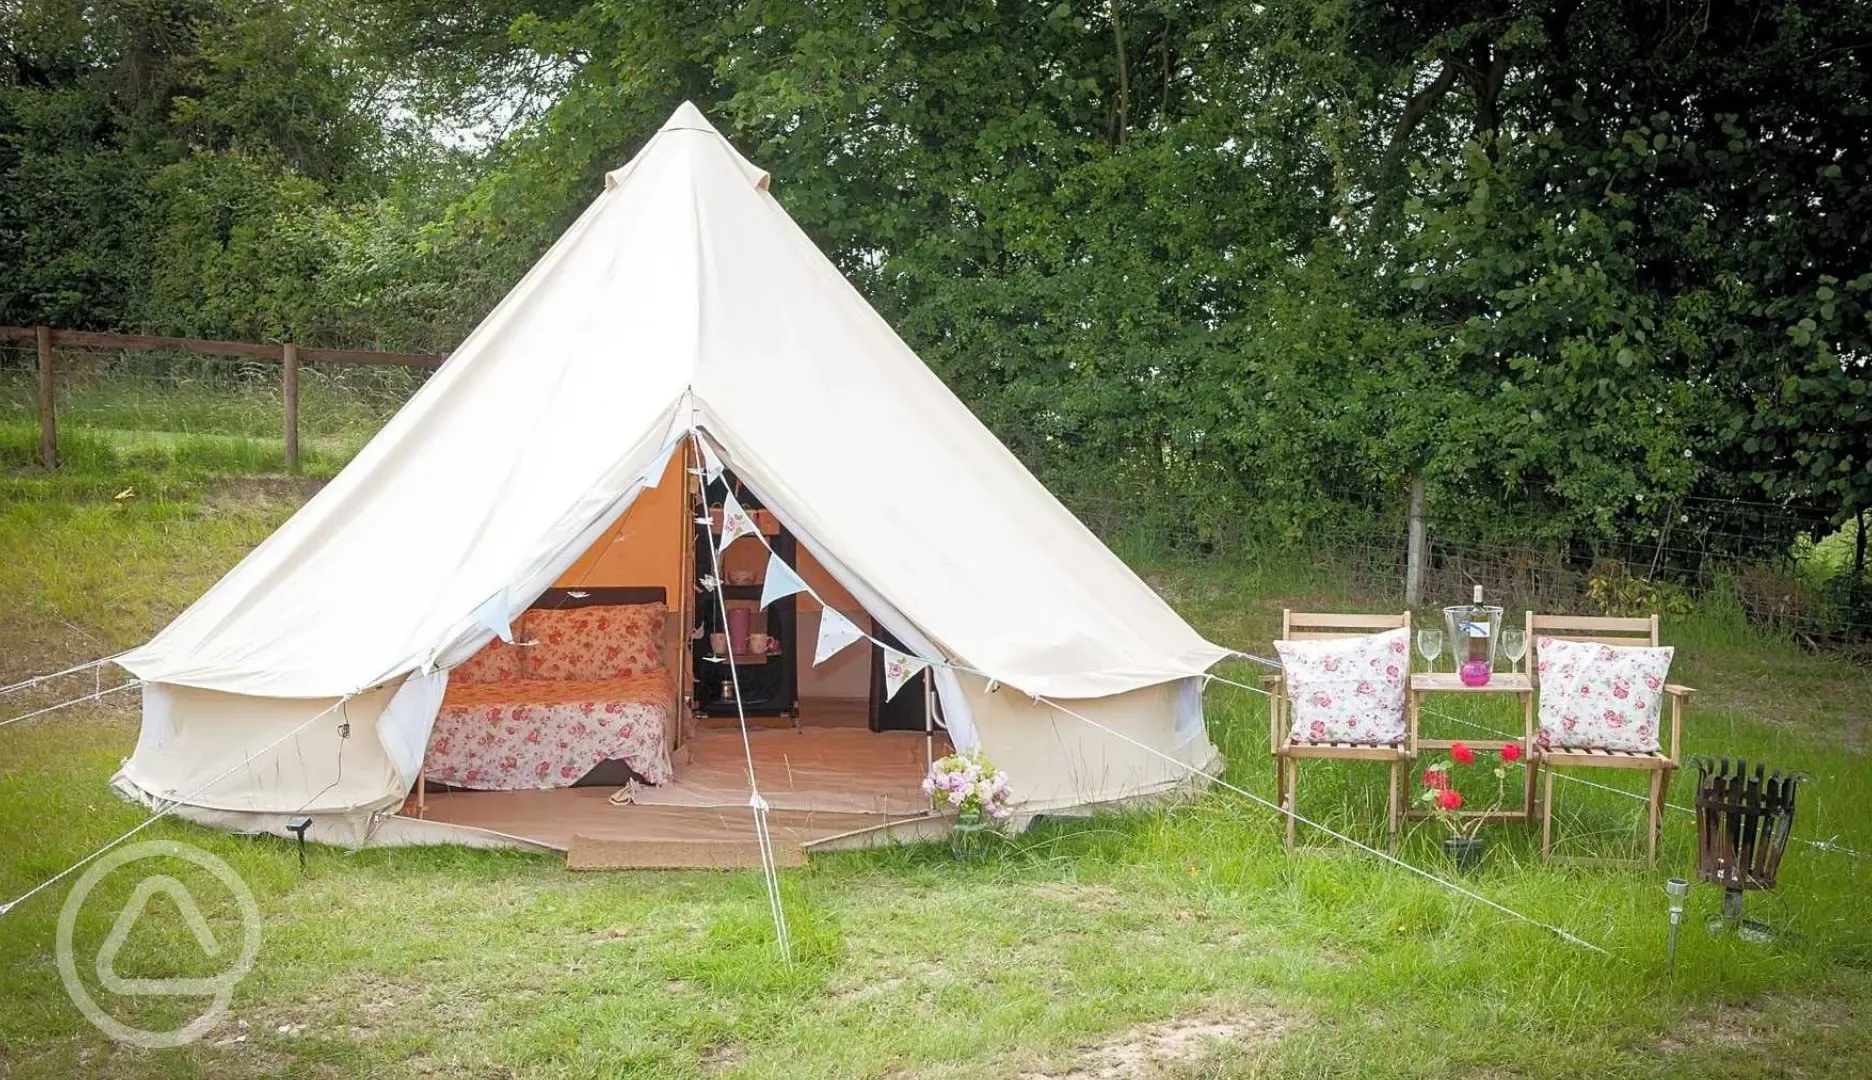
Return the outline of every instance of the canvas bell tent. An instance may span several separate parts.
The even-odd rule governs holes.
[[[476,837],[566,846],[565,819],[747,801],[740,719],[748,713],[758,780],[778,808],[792,780],[807,811],[902,814],[928,809],[916,787],[930,756],[952,746],[983,749],[1008,775],[1022,812],[1061,811],[1166,793],[1216,756],[1202,725],[1200,675],[1228,652],[1204,640],[1058,503],[904,344],[780,208],[763,172],[740,156],[692,105],[682,107],[386,427],[311,501],[155,638],[120,659],[145,684],[141,739],[116,780],[121,791],[226,826],[277,830],[288,815],[312,816],[315,837],[349,843]],[[940,661],[906,689],[879,677],[881,662],[902,656]],[[764,595],[776,574],[806,586],[779,599]],[[852,645],[813,663],[850,625]]]

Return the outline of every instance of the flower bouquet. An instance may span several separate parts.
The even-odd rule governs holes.
[[[1523,751],[1519,744],[1509,743],[1500,749],[1500,762],[1491,771],[1497,782],[1495,803],[1482,814],[1463,815],[1464,797],[1451,778],[1451,765],[1473,766],[1477,760],[1475,750],[1460,740],[1450,746],[1451,762],[1431,764],[1424,770],[1421,780],[1423,788],[1420,798],[1450,834],[1443,841],[1443,848],[1460,869],[1469,870],[1479,865],[1486,843],[1477,833],[1492,811],[1500,807],[1506,796],[1507,766],[1521,759]]]
[[[1013,815],[1010,806],[1011,787],[1006,773],[995,769],[986,756],[978,751],[951,754],[933,763],[929,776],[922,783],[922,791],[940,804],[945,802],[955,810],[956,822],[952,834],[952,849],[957,858],[964,860],[980,855],[985,849],[985,835]]]

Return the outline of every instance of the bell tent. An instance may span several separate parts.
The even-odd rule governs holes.
[[[292,816],[311,817],[314,837],[342,843],[459,841],[569,847],[577,837],[655,832],[655,814],[746,805],[749,768],[776,810],[827,816],[819,835],[930,811],[918,785],[930,759],[951,747],[983,750],[1008,777],[1018,813],[1068,812],[1171,792],[1216,758],[1202,723],[1202,673],[1229,652],[1205,640],[1081,525],[946,388],[809,240],[768,191],[768,177],[685,103],[355,460],[157,637],[119,659],[144,685],[141,737],[115,782],[125,794],[213,824],[278,832]]]

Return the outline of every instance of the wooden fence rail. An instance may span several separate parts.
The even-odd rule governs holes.
[[[284,417],[284,446],[287,469],[296,473],[300,467],[299,432],[299,370],[302,364],[345,364],[356,365],[440,367],[447,355],[399,353],[362,350],[299,347],[293,343],[259,343],[54,329],[42,326],[28,327],[0,326],[0,342],[33,343],[37,352],[38,405],[41,433],[41,458],[47,470],[57,467],[54,349],[62,348],[170,350],[280,362]]]

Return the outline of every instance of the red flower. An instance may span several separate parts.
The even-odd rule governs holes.
[[[1439,768],[1431,768],[1424,771],[1422,778],[1423,785],[1427,788],[1437,790],[1448,790],[1449,780],[1446,771]]]
[[[1436,800],[1439,807],[1447,811],[1456,811],[1464,804],[1462,797],[1456,789],[1447,787],[1440,790]]]
[[[1474,751],[1461,741],[1455,741],[1450,748],[1451,758],[1458,763],[1466,765],[1472,764],[1476,761]]]
[[[1502,747],[1500,754],[1502,761],[1509,763],[1515,762],[1523,758],[1523,751],[1520,745],[1515,743],[1508,743]]]

